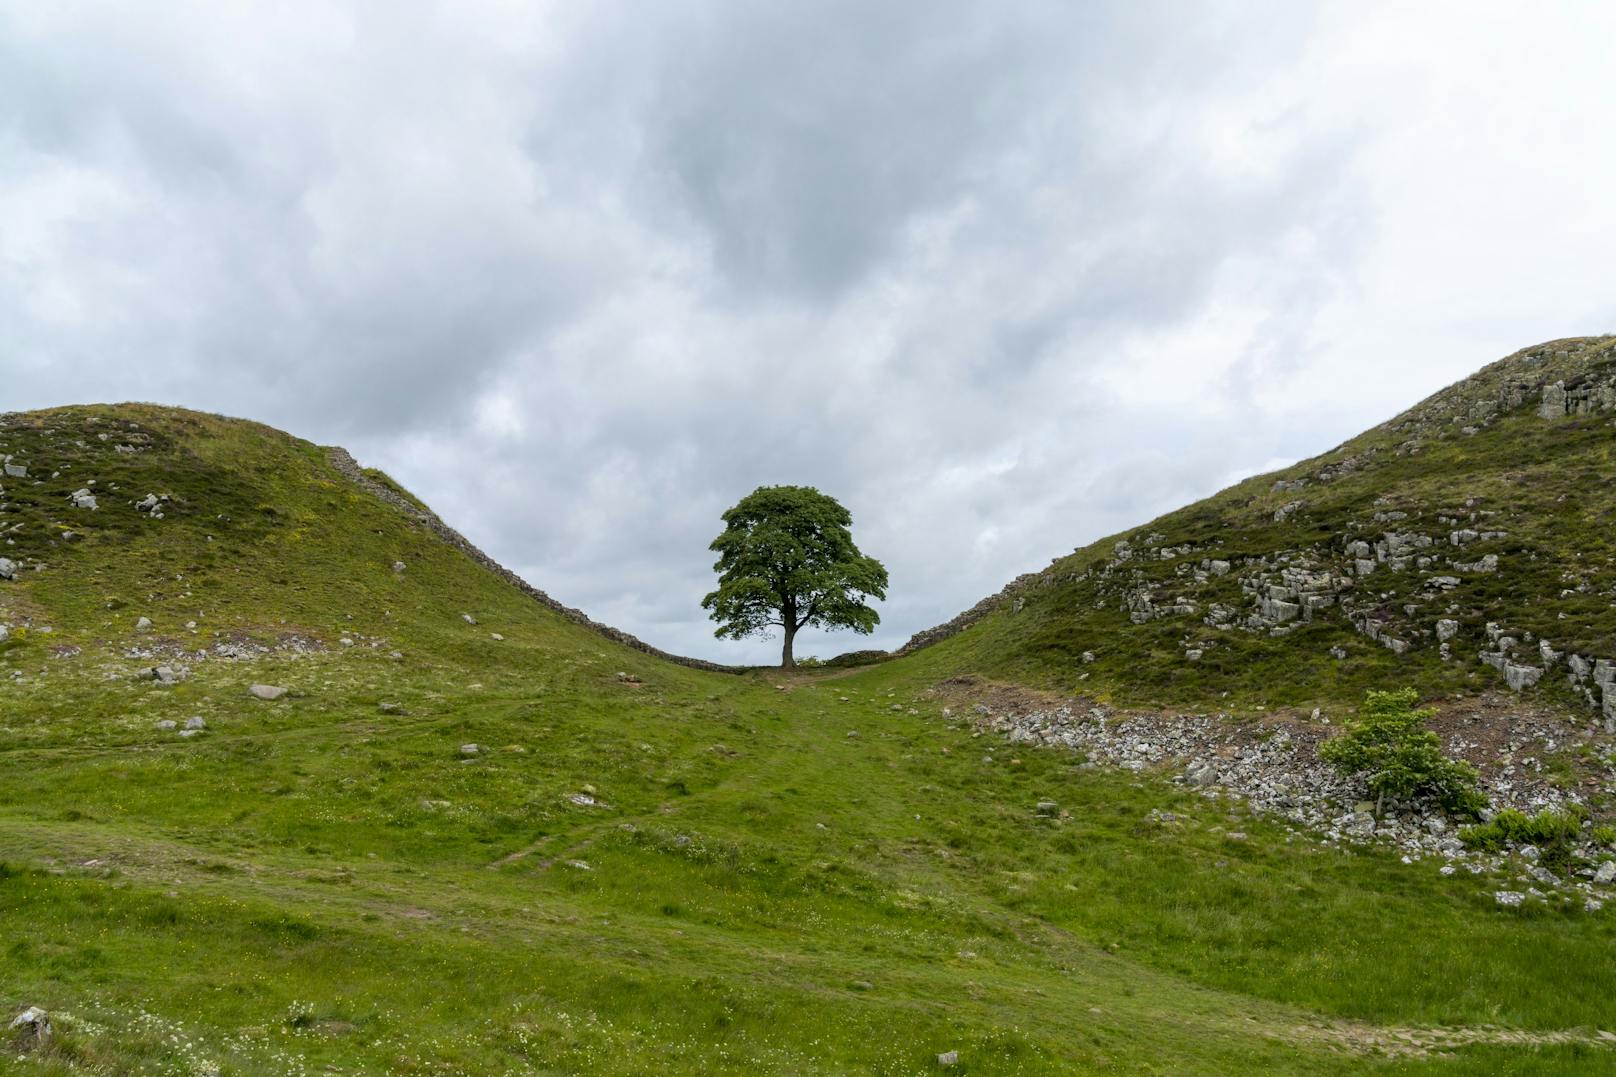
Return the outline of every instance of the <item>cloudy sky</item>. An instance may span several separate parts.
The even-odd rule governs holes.
[[[355,453],[395,474],[493,555],[557,597],[666,648],[726,660],[769,660],[777,645],[716,642],[701,610],[722,510],[760,483],[815,484],[851,508],[859,545],[888,564],[893,585],[875,638],[804,636],[798,655],[896,644],[1049,559],[1257,472],[1324,450],[1493,359],[1542,338],[1616,330],[1616,4],[1227,3],[685,2],[114,2],[0,0],[0,411],[84,401],[152,400],[253,417]]]

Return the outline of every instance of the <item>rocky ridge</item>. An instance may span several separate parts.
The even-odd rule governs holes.
[[[1501,682],[1519,693],[1559,679],[1616,734],[1616,561],[1599,546],[1576,544],[1573,562],[1557,564],[1556,517],[1581,490],[1580,514],[1597,513],[1612,491],[1568,482],[1565,494],[1533,487],[1534,475],[1552,474],[1559,429],[1579,438],[1575,464],[1593,474],[1616,407],[1616,337],[1554,341],[1502,359],[1353,441],[1265,480],[1252,480],[1137,531],[1105,541],[1026,576],[944,624],[915,635],[897,654],[937,644],[995,614],[1016,615],[1029,603],[1057,602],[1076,613],[1088,607],[1116,610],[1134,627],[1166,622],[1183,625],[1181,661],[1196,663],[1237,636],[1279,638],[1319,622],[1340,622],[1396,656],[1415,654],[1489,667]],[[1558,608],[1558,622],[1546,623],[1542,608]],[[1452,495],[1468,481],[1474,493]]]

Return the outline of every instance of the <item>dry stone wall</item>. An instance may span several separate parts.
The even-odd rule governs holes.
[[[706,671],[736,673],[742,671],[742,667],[729,666],[665,652],[613,627],[594,621],[581,611],[562,604],[498,563],[432,512],[413,503],[395,491],[367,476],[352,455],[340,447],[329,447],[326,451],[329,462],[336,471],[372,495],[396,508],[524,594],[567,619],[592,630],[611,640],[672,663]]]

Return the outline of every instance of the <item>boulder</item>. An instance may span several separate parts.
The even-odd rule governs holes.
[[[1524,893],[1516,891],[1496,891],[1494,895],[1496,903],[1506,907],[1520,907],[1527,897]]]
[[[27,466],[13,463],[8,456],[3,468],[4,473],[7,477],[18,478],[26,478],[28,474]]]
[[[1513,690],[1519,692],[1536,685],[1541,678],[1544,672],[1540,667],[1522,665],[1511,662],[1505,662],[1503,670],[1507,684]]]
[[[1185,773],[1185,779],[1190,785],[1203,786],[1209,785],[1216,781],[1218,774],[1216,766],[1209,761],[1201,760],[1196,760],[1189,765]]]
[[[172,719],[164,719],[159,721],[155,724],[155,728],[161,731],[174,731],[178,726],[177,721]]]
[[[24,1046],[34,1046],[48,1042],[52,1036],[52,1029],[48,1013],[36,1006],[29,1006],[9,1023],[8,1027],[11,1032],[18,1035],[24,1042]]]
[[[98,509],[96,498],[88,488],[82,488],[70,494],[70,499],[76,508],[88,510],[94,510]]]
[[[19,568],[16,562],[6,558],[0,557],[0,579],[15,579]]]
[[[1439,641],[1446,642],[1454,638],[1458,633],[1460,626],[1458,620],[1448,619],[1441,619],[1436,624],[1436,633]]]
[[[1037,815],[1041,817],[1052,817],[1058,814],[1059,806],[1057,802],[1045,800],[1037,803],[1035,809]]]
[[[279,700],[287,694],[288,690],[284,687],[256,684],[249,687],[249,693],[260,700],[271,701]]]
[[[206,728],[206,722],[201,716],[194,716],[186,720],[184,727],[187,730],[201,730]]]
[[[135,632],[145,632],[150,630],[153,626],[153,622],[147,617],[141,615],[136,622],[134,628]]]
[[[476,743],[466,743],[459,746],[459,751],[462,756],[469,757],[479,755],[482,749],[480,745]]]
[[[1605,861],[1599,865],[1593,876],[1593,881],[1600,885],[1608,885],[1616,882],[1616,861]]]
[[[957,1050],[952,1050],[939,1053],[937,1057],[938,1065],[944,1067],[952,1067],[957,1065],[959,1056]]]

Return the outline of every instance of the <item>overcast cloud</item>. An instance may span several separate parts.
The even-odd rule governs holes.
[[[489,552],[558,598],[670,650],[726,660],[770,660],[776,645],[716,642],[701,610],[722,509],[762,483],[814,484],[849,505],[861,548],[886,562],[893,584],[875,640],[804,635],[799,655],[896,644],[1058,555],[1258,472],[1325,450],[1488,361],[1540,339],[1615,329],[1616,5],[1584,4],[1252,3],[517,3],[0,2],[0,411],[88,401],[151,400],[252,417],[352,451],[396,475]]]

